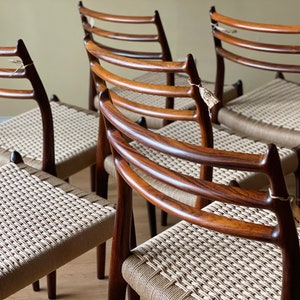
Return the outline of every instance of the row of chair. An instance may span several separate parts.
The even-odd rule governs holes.
[[[291,199],[286,189],[282,167],[286,166],[286,156],[279,153],[294,151],[272,145],[266,150],[266,145],[211,124],[205,96],[202,92],[202,85],[192,56],[188,56],[185,62],[150,62],[123,55],[95,41],[90,35],[84,40],[100,101],[101,117],[104,121],[113,156],[101,155],[101,160],[105,159],[106,169],[116,173],[118,181],[118,200],[116,222],[113,239],[109,295],[109,299],[125,299],[125,290],[128,283],[131,300],[141,297],[148,299],[166,299],[231,298],[296,299],[300,296],[296,280],[299,270],[299,242],[291,206]],[[152,204],[185,220],[134,249],[135,239],[132,229],[132,188]],[[145,83],[137,79],[131,80],[112,71],[113,67],[103,67],[108,63],[126,68],[158,73],[186,74],[186,82],[180,85],[158,84],[154,81]],[[191,97],[194,101],[193,109],[184,110],[157,108],[141,101],[137,103],[135,99],[151,98],[150,96],[167,96],[178,101]],[[173,122],[155,131],[149,130],[131,121],[124,109],[149,117],[165,118]],[[298,153],[291,154],[295,158],[290,165],[298,174]],[[271,187],[265,193],[259,189],[264,186]]]
[[[99,97],[101,114],[107,130],[101,137],[102,142],[107,136],[113,152],[113,158],[105,156],[107,168],[117,168],[118,200],[111,261],[109,299],[125,299],[125,290],[128,283],[130,299],[137,299],[141,296],[146,299],[218,299],[224,297],[231,299],[268,299],[298,299],[300,294],[296,279],[299,272],[299,242],[289,195],[285,185],[283,168],[292,151],[270,145],[267,150],[255,148],[260,143],[227,130],[211,124],[205,97],[201,92],[202,85],[192,57],[188,56],[185,62],[144,62],[135,58],[125,57],[95,41],[89,36],[84,40]],[[184,220],[139,246],[135,247],[131,188],[152,204]],[[159,85],[155,82],[146,83],[121,76],[122,72],[112,72],[113,68],[103,67],[108,63],[122,67],[158,73],[174,73],[185,74],[188,79],[184,85]],[[193,110],[158,109],[148,104],[134,102],[136,98],[142,99],[151,96],[167,96],[177,100],[190,97],[195,101]],[[139,126],[130,119],[124,110],[128,110],[150,117],[165,118],[174,122],[155,131]],[[292,154],[295,159],[290,166],[298,173],[297,151]],[[261,191],[259,184],[269,186],[268,191]],[[128,97],[128,91],[141,95]],[[211,111],[219,107],[219,102]],[[282,156],[282,151],[290,154]]]
[[[230,100],[241,93],[238,87],[223,87],[224,79],[217,77],[216,94],[223,100],[223,89],[229,102],[220,109],[220,101],[210,109],[205,101],[214,99],[200,80],[192,55],[187,56],[186,62],[173,62],[170,51],[146,55],[146,51],[124,51],[95,40],[95,36],[134,40],[142,39],[158,42],[163,50],[167,42],[158,13],[153,17],[129,17],[108,15],[88,9],[80,2],[79,9],[86,36],[85,43],[90,65],[90,111],[75,108],[63,103],[49,102],[32,61],[22,41],[15,47],[1,48],[1,56],[17,56],[22,65],[14,69],[0,69],[0,76],[8,78],[28,78],[34,88],[28,92],[0,89],[0,97],[34,98],[38,103],[39,108],[1,124],[7,132],[4,149],[6,154],[1,171],[9,173],[1,185],[8,186],[13,192],[4,191],[3,204],[22,195],[22,209],[39,220],[23,232],[37,232],[36,227],[48,230],[29,241],[28,250],[43,245],[40,250],[22,261],[19,257],[24,249],[19,250],[13,275],[20,279],[17,284],[11,279],[11,260],[16,257],[14,247],[0,260],[7,262],[5,268],[10,270],[2,275],[6,289],[1,290],[3,298],[30,283],[49,273],[49,298],[55,298],[55,269],[85,251],[102,243],[112,235],[115,210],[106,199],[108,174],[116,176],[118,183],[118,199],[111,260],[109,298],[120,299],[125,297],[126,281],[133,299],[138,294],[149,299],[180,297],[193,298],[209,295],[213,298],[224,295],[234,298],[241,294],[253,299],[259,294],[268,298],[299,299],[299,290],[296,280],[299,273],[299,244],[289,197],[283,176],[293,172],[298,175],[298,149],[271,146],[211,123],[210,112],[214,121],[225,108],[245,96]],[[135,244],[131,202],[131,189],[141,194],[150,204],[185,220],[133,250]],[[102,197],[93,196],[92,204],[84,199],[91,197],[53,176],[65,179],[85,167],[96,163],[96,179],[92,188]],[[158,35],[129,35],[98,28],[88,18],[125,23],[149,23],[156,26]],[[37,176],[41,172],[20,164],[6,164],[7,153],[18,149],[27,164],[52,174]],[[49,207],[38,216],[31,208],[42,195],[47,200],[39,205]],[[78,145],[79,132],[84,132],[82,141],[90,150],[82,146],[59,158],[60,150],[69,151],[73,145]],[[229,270],[235,277],[224,274],[225,265],[219,264],[215,270],[210,263],[216,266],[215,256],[238,271]],[[70,223],[78,225],[67,238],[63,237],[68,224],[58,217],[66,215]],[[17,245],[12,240],[15,230],[10,223],[3,228],[8,228],[7,244]],[[127,77],[128,70],[142,71],[143,75],[132,80]],[[81,209],[75,217],[66,207],[67,213],[61,212],[65,205]],[[22,128],[25,147],[16,148],[21,144],[21,138],[12,139]],[[213,24],[215,39],[225,32],[219,29],[219,24]],[[77,169],[60,168],[59,163],[64,160]],[[28,139],[29,135],[34,137],[34,124],[41,123],[34,141]],[[71,135],[68,130],[76,124],[75,119],[82,126]],[[147,126],[134,123],[141,116],[145,117]],[[37,141],[44,141],[37,150],[28,149]],[[58,196],[58,214],[50,211]],[[60,257],[66,246],[73,249],[69,255]],[[269,285],[268,274],[274,274],[272,284],[266,292],[265,285]],[[54,238],[52,224],[60,222],[64,225],[55,230]],[[31,271],[37,263],[45,266],[36,272]],[[43,188],[45,179],[50,191],[39,193]],[[249,279],[243,281],[244,269],[250,272]],[[262,284],[253,292],[252,281]],[[262,265],[267,266],[264,272],[256,272]],[[267,193],[259,190],[266,186],[271,186]],[[95,102],[100,114],[92,112]],[[10,209],[16,210],[15,202],[11,201]],[[103,263],[103,243],[99,250]],[[99,277],[103,277],[103,265],[99,272]],[[85,240],[86,248],[78,247]],[[50,246],[45,240],[55,240]],[[44,122],[40,123],[39,109]],[[54,262],[48,259],[55,253]],[[17,243],[25,243],[18,236]],[[83,158],[89,152],[91,159]],[[238,261],[238,255],[246,259]],[[98,215],[96,222],[91,216]],[[83,221],[88,228],[80,226]],[[67,132],[68,141],[62,132]],[[231,260],[233,251],[237,255]],[[217,13],[212,9],[212,17]],[[270,262],[270,252],[274,259]],[[220,23],[223,18],[215,19]],[[98,206],[94,201],[103,203]],[[35,165],[37,161],[44,164]],[[24,172],[29,179],[27,183]]]

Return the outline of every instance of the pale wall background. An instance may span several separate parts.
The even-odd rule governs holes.
[[[47,90],[49,96],[55,92],[64,101],[87,107],[88,83],[88,66],[86,54],[82,43],[83,35],[76,0],[0,0],[0,45],[10,46],[15,45],[18,38],[24,39]],[[300,0],[254,0],[248,1],[242,0],[129,0],[83,0],[84,4],[89,7],[107,12],[123,14],[152,14],[155,9],[159,10],[167,34],[174,59],[183,58],[187,53],[191,53],[195,56],[200,75],[203,79],[214,80],[215,74],[215,57],[210,29],[209,12],[210,6],[215,5],[218,11],[236,17],[255,20],[259,22],[267,22],[291,24],[300,24],[299,16],[300,6]],[[267,73],[258,76],[244,70],[233,68],[226,81],[232,82],[239,78],[243,80],[246,90],[255,87],[261,82],[267,80],[271,75]],[[0,116],[14,115],[28,108],[14,102],[10,103],[0,101]],[[295,61],[299,61],[299,57],[294,57]],[[300,44],[299,38],[296,43]]]

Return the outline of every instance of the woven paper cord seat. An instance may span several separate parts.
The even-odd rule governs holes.
[[[94,40],[98,42],[102,47],[111,52],[126,57],[132,57],[142,59],[155,60],[172,61],[172,57],[168,42],[158,10],[151,16],[135,16],[110,14],[99,11],[93,10],[83,5],[83,1],[79,1],[79,11],[81,18],[84,33],[92,35]],[[147,83],[164,84],[168,81],[170,85],[174,79],[176,85],[181,85],[184,79],[179,74],[165,74],[148,72],[138,76],[136,80]],[[150,104],[157,107],[171,107],[166,101],[166,97],[157,97],[150,99],[144,94],[135,95],[134,97],[137,103]],[[138,114],[127,111],[125,112],[134,122],[144,116],[148,127],[154,129],[160,128],[165,124],[164,120]],[[224,85],[224,98],[230,100],[239,96],[242,92],[241,82],[233,84]],[[99,101],[94,87],[92,78],[91,77],[90,88],[90,109],[94,108],[99,109]],[[179,109],[194,109],[194,102],[189,99],[182,101],[177,101],[174,98],[174,108]],[[203,84],[207,86],[210,90],[214,91],[214,83],[203,80]],[[132,95],[131,91],[122,90],[122,96],[130,99]],[[118,94],[120,90],[116,88]]]
[[[290,82],[286,80],[278,78],[261,87],[254,90],[227,103],[225,107],[220,109],[218,113],[218,119],[221,124],[224,124],[236,131],[268,141],[272,141],[277,144],[292,148],[297,146],[300,141],[300,130],[299,117],[300,113],[298,100],[300,92],[300,86],[296,83]]]
[[[290,74],[294,73],[294,77],[300,73],[300,66],[298,62],[298,57],[300,53],[300,46],[297,40],[300,34],[300,25],[289,25],[258,23],[234,18],[218,13],[213,6],[210,11],[211,22],[217,60],[215,94],[222,101],[212,108],[212,118],[214,122],[223,124],[234,130],[255,138],[291,148],[300,145],[299,106],[300,85],[286,79],[284,74]],[[263,79],[265,83],[228,103],[223,97],[223,88],[225,77],[225,63],[227,71],[234,62],[244,67],[248,67],[248,71],[252,68],[255,72],[259,70],[272,72],[276,75],[274,80]],[[262,37],[258,40],[258,35]],[[261,72],[261,77],[265,74]]]
[[[53,118],[55,144],[55,163],[57,175],[60,178],[65,179],[81,170],[94,164],[96,152],[98,131],[98,114],[94,112],[85,110],[71,105],[59,102],[50,101]],[[42,143],[37,142],[42,140],[42,125],[40,111],[36,108],[0,123],[0,164],[5,164],[9,159],[10,152],[15,149],[22,155],[24,162],[38,169],[42,169],[42,163],[43,159],[42,154]]]
[[[0,237],[1,241],[0,262],[0,300],[5,298],[58,268],[78,256],[104,242],[111,237],[113,228],[115,209],[105,200],[90,193],[84,192],[49,174],[21,164],[10,163],[0,167],[0,204],[1,224]]]
[[[182,221],[157,236],[133,249],[131,254],[123,264],[123,275],[127,283],[141,295],[141,299],[172,299],[176,300],[185,299],[213,300],[218,299],[243,300],[247,299],[255,300],[280,299],[282,274],[280,248],[270,244],[238,238],[210,231],[184,221]],[[252,209],[245,210],[240,207],[222,204],[216,202],[203,209],[223,215],[266,224],[274,224],[274,217],[271,213]],[[300,232],[298,227],[298,236]]]

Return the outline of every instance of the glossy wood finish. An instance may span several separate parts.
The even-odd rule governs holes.
[[[41,112],[43,124],[43,162],[42,169],[50,174],[55,175],[56,173],[55,169],[54,148],[54,135],[52,114],[49,100],[42,82],[38,74],[34,64],[24,43],[23,40],[19,40],[16,47],[0,47],[0,57],[6,57],[14,62],[15,62],[14,68],[0,68],[0,78],[10,79],[17,83],[17,79],[24,79],[30,83],[30,89],[25,90],[20,84],[20,88],[7,89],[0,87],[0,98],[11,99],[19,99],[20,101],[29,100],[35,100]]]
[[[125,299],[125,289],[126,285],[120,273],[122,262],[130,253],[130,235],[132,208],[131,194],[126,192],[129,187],[133,188],[136,192],[156,206],[175,216],[206,228],[228,234],[275,244],[281,247],[283,259],[283,272],[282,299],[299,299],[300,291],[298,280],[300,269],[300,260],[299,243],[294,221],[276,147],[272,144],[265,155],[259,155],[240,153],[235,153],[182,143],[167,137],[158,136],[156,133],[140,127],[125,117],[118,111],[109,97],[109,93],[103,92],[101,98],[101,109],[106,121],[108,139],[113,148],[114,161],[119,174],[118,181],[119,186],[117,219],[113,241],[110,281],[109,299]],[[124,136],[128,137],[148,147],[172,156],[200,163],[205,166],[230,168],[265,173],[270,179],[270,193],[253,190],[247,190],[234,186],[226,186],[211,182],[202,178],[193,178],[161,166],[140,153],[130,146]],[[189,206],[173,199],[154,188],[140,176],[137,170],[171,186],[213,201],[216,200],[243,206],[269,210],[275,212],[279,223],[274,226],[258,224],[235,220],[226,217],[205,212],[198,208]],[[132,299],[139,298],[133,293]]]
[[[300,34],[300,26],[268,24],[258,23],[236,19],[218,13],[213,6],[210,11],[210,15],[215,46],[217,61],[216,79],[215,94],[219,99],[223,99],[223,89],[225,74],[225,58],[236,63],[246,66],[275,72],[278,76],[283,77],[282,73],[300,73],[300,64],[296,64],[282,63],[283,59],[272,60],[270,57],[265,59],[257,59],[254,52],[261,52],[273,54],[290,55],[300,54],[300,45],[295,45],[286,44],[283,38],[281,43],[276,40],[278,42],[268,42],[270,35],[276,36],[293,35]],[[220,103],[212,110],[214,122],[218,122],[218,111],[222,105]],[[266,36],[259,41],[255,35],[249,33],[264,33],[269,35]],[[242,49],[250,50],[243,55]]]
[[[143,59],[151,59],[167,61],[172,61],[172,57],[171,53],[161,19],[158,11],[155,11],[154,16],[130,16],[110,14],[90,9],[84,6],[82,0],[79,3],[79,11],[81,16],[82,24],[85,34],[90,34],[94,40],[98,42],[101,47],[113,53],[127,57]],[[90,109],[94,107],[94,99],[96,92],[93,86],[93,81],[91,78],[90,83]],[[170,73],[166,78],[168,84],[170,85],[174,84],[174,75]],[[167,97],[166,102],[166,106],[172,108],[173,106],[173,99]],[[115,25],[113,31],[105,29],[116,24],[119,25],[117,30]],[[96,24],[91,24],[91,17],[95,23]],[[148,50],[153,48],[156,50]],[[132,45],[128,46],[130,42]]]
[[[120,15],[105,13],[100,11],[96,11],[87,7],[80,1],[78,6],[83,28],[85,35],[89,35],[102,48],[112,53],[132,58],[157,60],[172,61],[172,57],[171,53],[161,19],[158,11],[155,11],[153,15],[146,16]],[[102,174],[100,179],[97,181],[102,183],[97,190],[98,194],[106,199],[107,195],[107,189],[108,175],[103,165],[98,165],[98,174]],[[95,106],[95,98],[97,94],[92,77],[90,72],[89,91],[89,108],[94,110],[99,108],[97,103]],[[153,211],[153,207],[149,206],[149,221],[152,234],[156,234],[156,222]],[[166,81],[168,85],[174,85],[175,78],[173,73],[166,73]],[[165,104],[167,108],[173,108],[175,100],[171,97],[166,97]],[[103,153],[108,153],[107,145],[102,142]],[[104,270],[99,269],[99,278],[104,277]],[[162,214],[162,223],[166,223],[166,215]],[[166,125],[170,120],[163,120],[162,124]],[[103,249],[98,253],[104,253]]]
[[[90,57],[91,68],[99,95],[102,118],[106,126],[108,140],[113,150],[114,162],[118,172],[118,207],[112,248],[109,295],[109,299],[125,299],[126,283],[121,274],[122,263],[130,253],[132,228],[132,189],[152,204],[172,215],[209,229],[237,236],[275,244],[281,247],[283,258],[283,272],[282,299],[298,299],[300,295],[300,289],[298,285],[298,275],[300,271],[300,262],[299,243],[279,158],[276,147],[271,145],[266,153],[261,155],[235,152],[213,149],[211,125],[207,106],[199,95],[199,86],[201,82],[197,72],[193,58],[189,55],[185,62],[153,62],[121,57],[103,49],[87,37],[84,44]],[[193,207],[171,198],[163,192],[156,189],[140,175],[144,174],[174,188],[196,195],[199,200],[212,201],[216,200],[259,209],[266,209],[275,212],[279,223],[274,226],[268,225],[260,225],[243,221],[234,220],[227,217],[201,211],[201,203]],[[143,128],[125,116],[117,107],[143,112],[158,117],[163,117],[172,120],[179,119],[199,122],[202,135],[202,146],[191,145]],[[106,83],[112,86],[148,94],[171,96],[191,97],[195,99],[195,111],[180,111],[165,109],[158,110],[149,106],[137,105],[106,87]],[[120,65],[126,68],[140,69],[155,72],[179,72],[187,75],[191,84],[183,87],[146,84],[125,78],[108,70],[98,61]],[[259,172],[267,175],[270,182],[270,193],[256,190],[247,190],[233,184],[229,186],[211,182],[212,167],[225,168],[236,170]],[[133,140],[146,147],[173,157],[188,161],[200,163],[202,167],[199,178],[194,178],[160,165],[138,151],[128,142]],[[137,295],[131,290],[131,299],[138,299]]]
[[[194,121],[200,125],[201,137],[201,143],[209,148],[213,146],[212,128],[209,117],[207,105],[202,101],[197,101],[201,98],[199,88],[201,82],[192,56],[188,55],[185,62],[167,62],[142,60],[131,58],[125,58],[112,53],[104,49],[88,37],[85,40],[85,45],[89,56],[91,68],[99,95],[106,90],[106,82],[113,86],[126,89],[136,93],[142,93],[150,95],[189,98],[194,99],[195,103],[195,110],[180,110],[165,108],[159,108],[141,103],[137,103],[133,100],[124,98],[113,90],[110,90],[110,94],[113,100],[114,104],[126,110],[131,111],[145,115],[168,120],[173,121],[177,120]],[[99,61],[121,66],[128,69],[137,69],[152,72],[166,72],[186,74],[191,83],[184,86],[149,84],[122,77],[110,71],[102,66]],[[106,135],[100,131],[106,128],[100,125],[99,140],[100,151],[98,151],[99,164],[110,154],[104,152],[100,145],[107,144]],[[211,179],[211,168],[202,168],[203,176]]]

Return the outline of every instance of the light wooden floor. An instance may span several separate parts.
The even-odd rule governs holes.
[[[108,278],[99,281],[96,277],[95,265],[96,259],[95,249],[94,249],[69,263],[58,270],[57,275],[57,299],[82,300],[102,300],[107,299],[107,292]],[[134,201],[135,208],[135,221],[137,225],[137,239],[139,243],[149,238],[149,230],[145,201],[138,199],[142,201]],[[45,278],[40,280],[41,291],[35,293],[32,289],[30,285],[7,299],[14,300],[47,300],[47,294]],[[85,190],[89,190],[89,171],[85,170],[71,178],[71,183]],[[116,194],[115,181],[110,179],[109,194],[109,199],[113,201],[116,199]],[[108,241],[107,248],[106,275],[108,275],[109,267],[110,247],[111,241]],[[175,219],[170,218],[169,223],[171,225],[175,223]],[[157,230],[163,230],[160,226]],[[158,219],[161,215],[157,215]]]

